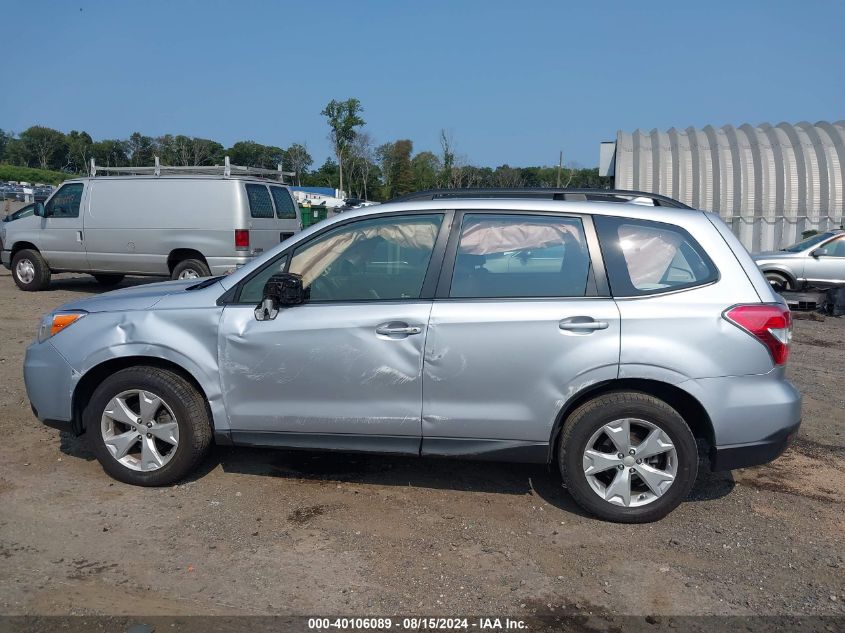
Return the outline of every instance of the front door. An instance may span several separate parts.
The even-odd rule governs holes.
[[[440,213],[354,220],[319,234],[269,264],[243,283],[235,303],[225,307],[219,334],[219,363],[225,402],[234,440],[243,443],[346,448],[415,453],[419,450],[422,398],[422,357],[432,300],[424,298],[423,290],[443,217]],[[274,273],[282,270],[302,274],[307,301],[302,305],[282,309],[273,320],[257,321],[253,311],[260,300],[264,283]]]
[[[523,214],[468,213],[463,216],[458,245],[450,244],[446,261],[455,261],[451,276],[446,262],[431,315],[426,345],[423,390],[423,454],[482,455],[517,451],[524,459],[544,458],[558,412],[572,395],[591,384],[618,377],[620,322],[618,308],[605,289],[596,288],[582,219],[575,217]]]
[[[84,183],[74,182],[63,185],[45,204],[45,217],[41,218],[41,230],[38,247],[52,269],[79,271],[89,270],[84,239],[82,212],[83,205]]]
[[[829,241],[822,246],[827,253],[816,257],[810,256],[806,257],[804,269],[804,277],[810,285],[818,284],[824,286],[845,284],[845,235]]]

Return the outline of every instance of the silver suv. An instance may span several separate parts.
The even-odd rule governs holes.
[[[35,415],[49,425],[88,436],[93,451],[108,474],[124,482],[152,487],[174,483],[197,467],[211,443],[556,463],[572,496],[588,511],[613,521],[642,522],[664,517],[688,495],[699,469],[698,444],[709,447],[710,466],[720,471],[762,463],[777,458],[800,426],[801,397],[784,375],[791,335],[791,314],[726,225],[714,214],[654,203],[555,200],[551,197],[487,197],[453,193],[346,212],[294,236],[229,276],[133,287],[73,302],[43,316],[37,340],[28,348],[23,372]]]
[[[754,254],[753,258],[773,287],[778,292],[789,290],[797,290],[807,285],[817,287],[832,287],[845,285],[845,230],[835,230],[814,235],[779,251]]]

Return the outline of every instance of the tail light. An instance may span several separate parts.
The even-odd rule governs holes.
[[[240,250],[248,250],[250,246],[249,230],[240,229],[236,229],[234,232],[235,249]]]
[[[788,308],[778,304],[753,304],[736,306],[726,311],[723,316],[729,321],[743,329],[756,338],[767,347],[776,365],[782,365],[786,363],[789,353],[789,347],[792,336],[792,323],[791,314]]]

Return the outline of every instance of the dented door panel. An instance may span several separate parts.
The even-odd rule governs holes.
[[[421,430],[422,355],[431,302],[383,302],[354,304],[308,304],[282,309],[273,321],[256,321],[253,306],[231,305],[225,308],[219,332],[219,360],[224,399],[233,431],[242,431],[325,434],[331,433],[420,437]]]

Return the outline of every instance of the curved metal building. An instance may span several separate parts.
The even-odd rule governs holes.
[[[718,212],[731,226],[749,250],[766,250],[783,246],[800,238],[802,231],[810,229],[824,230],[842,225],[845,202],[845,121],[773,125],[769,124],[695,128],[629,133],[618,131],[613,168],[616,188],[641,190],[670,196],[694,207]]]

